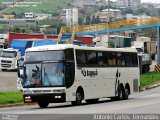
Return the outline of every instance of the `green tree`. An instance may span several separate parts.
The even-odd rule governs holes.
[[[89,25],[91,21],[90,16],[87,16],[86,19],[86,24]]]
[[[97,18],[96,20],[95,15],[92,16],[91,24],[96,24],[97,22]]]
[[[137,9],[135,13],[136,15],[140,15],[145,14],[150,16],[150,12],[147,8],[141,7],[142,8]]]
[[[160,15],[160,9],[157,9],[157,13],[159,17]]]
[[[78,24],[81,25],[82,25],[84,20],[83,21],[83,17],[79,16],[81,17],[78,17]]]
[[[130,14],[134,14],[133,10],[129,8],[128,8],[123,11],[122,12],[123,15]]]

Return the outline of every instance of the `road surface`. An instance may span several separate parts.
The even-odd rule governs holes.
[[[73,106],[72,107],[70,103],[62,103],[50,104],[48,108],[42,109],[40,109],[37,105],[29,106],[14,107],[6,108],[0,108],[0,114],[5,115],[14,115],[18,117],[19,119],[17,120],[86,120],[90,119],[92,120],[96,118],[96,114],[101,114],[105,115],[106,114],[110,115],[115,114],[142,114],[160,114],[160,87],[154,89],[145,91],[134,95],[130,96],[129,100],[119,101],[112,101],[103,99],[98,102],[99,103],[93,104],[86,104],[85,102],[80,106]],[[160,116],[155,115],[151,115],[158,119],[160,119]],[[112,117],[114,116],[109,116]]]
[[[16,87],[17,85],[16,86],[17,76],[17,72],[15,71],[4,71],[4,72],[0,70],[0,89],[1,93],[3,91],[18,91]]]

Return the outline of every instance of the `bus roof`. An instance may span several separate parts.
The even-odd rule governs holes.
[[[134,48],[112,48],[100,47],[96,47],[82,46],[75,45],[69,44],[57,44],[55,45],[51,45],[39,46],[26,49],[26,52],[32,52],[30,51],[34,52],[39,51],[44,51],[59,50],[64,50],[70,48],[84,50],[88,50],[103,51],[119,51],[124,52],[122,51],[127,52],[136,52],[138,51]]]

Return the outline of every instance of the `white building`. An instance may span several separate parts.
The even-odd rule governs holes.
[[[106,9],[102,10],[98,15],[100,23],[101,22],[108,22],[110,17],[110,21],[114,21],[118,19],[121,19],[122,17],[121,11],[117,9],[109,9],[109,10],[108,12],[108,9]],[[109,12],[109,14],[107,13]]]
[[[25,13],[25,18],[34,18],[34,13],[30,12],[29,13]]]
[[[117,0],[117,6],[120,7],[136,7],[140,6],[141,2],[141,0]]]
[[[38,20],[42,20],[50,18],[52,18],[52,14],[35,14],[35,18]]]

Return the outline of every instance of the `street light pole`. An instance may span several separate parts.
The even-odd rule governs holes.
[[[108,38],[108,43],[109,41],[109,28],[110,16],[109,10],[110,0],[108,0],[108,24],[107,22],[108,30],[107,34]]]

